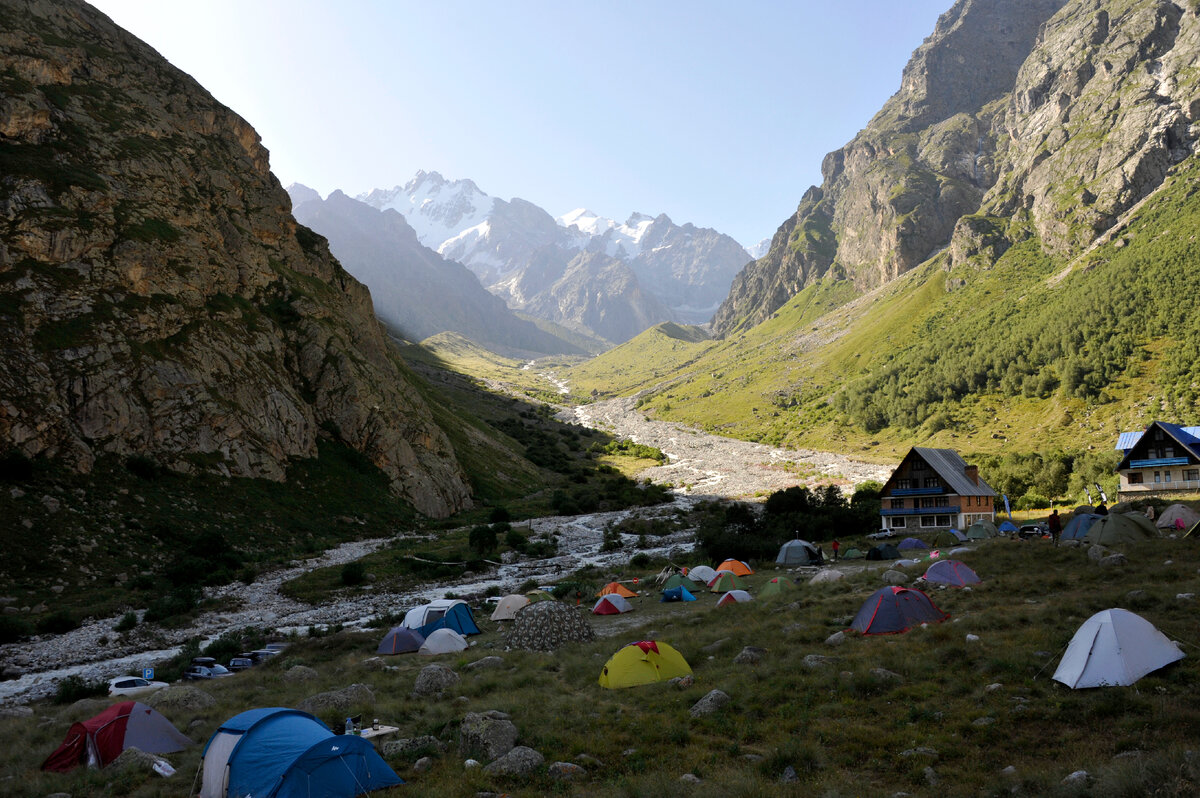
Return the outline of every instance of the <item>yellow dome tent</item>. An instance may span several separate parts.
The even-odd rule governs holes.
[[[599,685],[606,688],[620,688],[653,683],[691,674],[692,670],[679,652],[668,644],[654,641],[641,641],[628,644],[613,655],[605,665],[599,678]]]

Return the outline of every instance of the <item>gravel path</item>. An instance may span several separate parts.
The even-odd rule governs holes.
[[[885,481],[891,469],[825,453],[782,449],[702,433],[674,423],[649,420],[634,408],[633,399],[614,399],[562,411],[563,418],[664,450],[670,461],[641,475],[657,483],[670,483],[678,488],[675,504],[609,513],[535,519],[528,523],[532,535],[554,534],[559,543],[560,556],[544,560],[507,563],[483,577],[475,575],[415,591],[385,592],[365,585],[358,593],[315,608],[280,595],[281,584],[314,568],[340,565],[357,559],[388,543],[388,539],[352,542],[262,576],[251,585],[231,584],[206,592],[236,608],[222,613],[207,613],[187,628],[169,630],[139,626],[122,636],[111,631],[120,618],[93,619],[70,633],[0,647],[0,671],[13,678],[0,682],[0,705],[25,702],[52,694],[59,679],[75,674],[92,681],[135,672],[172,657],[191,636],[215,637],[229,630],[250,626],[273,627],[284,632],[328,624],[363,625],[381,614],[399,612],[450,592],[463,596],[481,593],[495,584],[508,593],[527,580],[550,583],[583,566],[627,561],[634,541],[615,552],[600,552],[606,529],[630,516],[649,517],[672,515],[701,499],[713,497],[742,498],[759,496],[800,483],[802,471],[807,482],[822,482],[849,486],[871,479]],[[657,541],[648,554],[678,554],[691,548],[692,530],[685,530]]]

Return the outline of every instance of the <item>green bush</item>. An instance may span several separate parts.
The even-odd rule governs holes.
[[[77,675],[69,675],[57,683],[55,692],[51,701],[56,704],[70,704],[82,699],[107,695],[107,684],[101,681],[88,681]]]
[[[341,571],[340,577],[343,585],[350,586],[355,586],[360,585],[366,582],[366,576],[365,565],[359,561],[354,561],[344,565]]]
[[[80,627],[81,621],[66,610],[57,610],[49,614],[41,617],[36,622],[36,627],[39,634],[62,634]]]
[[[35,631],[32,624],[23,619],[7,615],[0,615],[0,644],[17,642],[32,635]]]
[[[125,632],[131,630],[137,626],[138,622],[138,617],[135,611],[127,611],[112,629],[117,632]]]

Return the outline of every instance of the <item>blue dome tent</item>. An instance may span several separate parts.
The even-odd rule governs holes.
[[[278,707],[249,710],[233,717],[220,726],[209,740],[203,753],[200,798],[236,798],[253,795],[257,798],[307,798],[311,796],[355,796],[404,783],[384,761],[368,740],[352,735],[336,735],[321,721],[305,712]]]
[[[460,601],[451,607],[440,617],[421,626],[417,630],[423,637],[428,638],[431,633],[439,629],[446,628],[459,633],[464,636],[481,634],[480,630],[473,620],[473,615],[468,604]]]

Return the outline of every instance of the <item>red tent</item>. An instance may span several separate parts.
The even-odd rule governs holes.
[[[42,770],[66,772],[83,763],[93,767],[104,767],[119,756],[126,747],[135,747],[145,752],[157,754],[176,752],[191,744],[191,740],[178,731],[164,716],[141,702],[127,701],[115,704],[90,719],[72,724],[63,743],[43,763]]]

